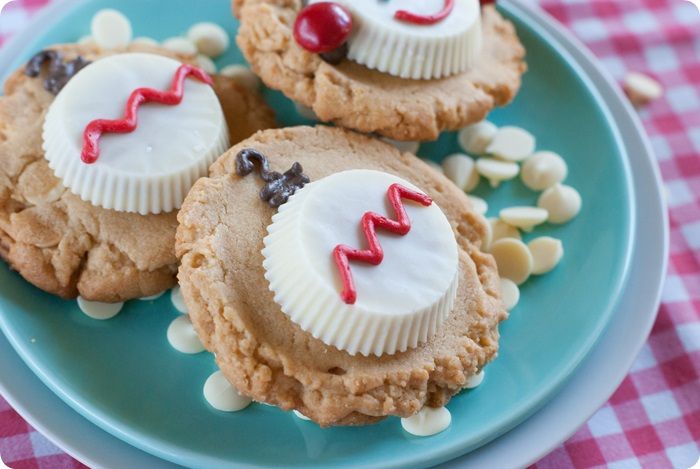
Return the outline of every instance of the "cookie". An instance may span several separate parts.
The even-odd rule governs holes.
[[[294,40],[293,27],[301,6],[301,1],[235,0],[234,10],[241,22],[237,43],[254,71],[269,87],[280,90],[291,99],[312,109],[320,120],[367,133],[374,133],[397,140],[435,140],[441,131],[458,129],[481,120],[496,106],[503,106],[513,99],[520,86],[521,76],[525,72],[524,50],[511,23],[503,18],[492,5],[482,7],[481,20],[483,41],[478,58],[470,70],[438,79],[406,79],[363,66],[352,60],[343,60],[336,65],[325,62],[319,55],[304,49]],[[340,2],[349,6],[354,2]]]
[[[391,415],[408,417],[426,406],[442,406],[498,352],[498,324],[508,316],[499,297],[499,281],[494,259],[479,249],[486,230],[484,219],[473,211],[466,195],[449,181],[413,155],[400,152],[390,145],[347,130],[321,126],[262,131],[232,148],[211,167],[210,176],[199,180],[189,193],[178,216],[176,248],[181,264],[178,276],[193,323],[205,347],[214,354],[221,370],[238,390],[258,401],[296,410],[324,426],[369,424]],[[406,181],[404,185],[422,189],[430,200],[442,210],[455,248],[455,275],[458,281],[449,313],[437,330],[424,343],[395,353],[352,353],[323,342],[282,311],[266,277],[273,278],[263,265],[271,259],[265,257],[273,231],[271,223],[281,222],[299,198],[324,181],[357,169]],[[246,149],[266,156],[278,176],[298,163],[312,183],[299,190],[305,181],[293,179],[298,191],[276,212],[258,175],[249,174],[239,152]],[[418,230],[423,205],[405,201]],[[357,302],[366,297],[367,291],[357,282]],[[393,251],[385,244],[385,263]],[[362,268],[352,260],[351,269]]]
[[[177,221],[175,212],[145,215],[104,209],[86,202],[65,188],[50,168],[42,147],[42,125],[48,109],[55,97],[49,90],[55,83],[48,80],[52,78],[65,78],[64,74],[29,77],[21,70],[11,75],[5,83],[4,96],[0,98],[0,256],[31,283],[48,292],[67,298],[80,296],[92,301],[113,302],[152,295],[175,285],[177,266],[174,243]],[[237,142],[257,131],[275,125],[273,114],[259,95],[237,85],[230,79],[216,76],[213,85],[225,114],[231,142]],[[63,52],[67,62],[78,56],[93,61],[112,54],[90,46],[70,44],[51,48]],[[148,52],[172,57],[176,55],[154,47],[133,45],[120,52]]]

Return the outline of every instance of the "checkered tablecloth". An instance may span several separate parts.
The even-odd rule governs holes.
[[[700,11],[687,0],[540,0],[541,6],[565,25],[591,48],[614,77],[621,81],[627,71],[642,71],[658,79],[666,89],[665,97],[640,112],[654,147],[667,191],[671,230],[671,257],[659,315],[650,338],[621,386],[611,398],[574,436],[537,464],[536,468],[638,467],[687,469],[696,463],[700,455]],[[12,468],[69,468],[81,466],[34,430],[0,398],[0,456]],[[13,33],[22,29],[33,14],[51,0],[18,0],[4,10],[0,18],[0,44]]]

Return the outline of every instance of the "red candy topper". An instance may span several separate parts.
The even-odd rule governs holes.
[[[352,17],[346,8],[334,2],[318,2],[303,8],[299,13],[295,21],[293,31],[294,37],[298,44],[308,51],[315,53],[325,53],[337,49],[345,43],[351,33],[353,25]]]
[[[401,199],[406,199],[414,201],[424,206],[430,206],[433,201],[429,196],[409,189],[399,184],[395,183],[388,188],[387,195],[396,215],[397,220],[392,220],[373,212],[366,212],[361,219],[362,229],[369,245],[368,249],[361,250],[344,245],[337,245],[333,251],[333,257],[342,279],[343,289],[341,296],[345,304],[355,304],[357,297],[357,293],[349,263],[351,259],[379,266],[383,259],[383,250],[376,234],[376,228],[380,228],[402,236],[408,234],[411,228],[411,222],[407,215]]]
[[[213,86],[212,78],[204,71],[191,65],[182,64],[176,71],[171,87],[168,91],[162,91],[149,88],[139,88],[132,92],[127,103],[124,117],[117,120],[96,119],[90,122],[85,129],[83,135],[83,147],[81,155],[82,161],[87,164],[92,164],[96,162],[100,154],[99,145],[99,140],[104,133],[131,133],[137,128],[137,113],[140,105],[152,102],[173,106],[181,103],[184,95],[184,81],[190,75],[202,82]]]

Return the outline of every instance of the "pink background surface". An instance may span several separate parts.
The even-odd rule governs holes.
[[[635,468],[642,467],[687,469],[696,463],[700,455],[700,11],[686,0],[541,0],[539,4],[589,46],[616,79],[621,80],[627,71],[641,71],[658,79],[665,86],[665,96],[640,112],[654,148],[665,185],[671,225],[670,264],[658,317],[651,335],[625,380],[609,401],[572,437],[537,464],[536,468],[589,468],[596,467]],[[11,468],[64,468],[83,467],[33,429],[0,396],[0,456]],[[51,0],[19,0],[6,7],[0,16],[0,45],[14,33],[23,29],[32,16]]]

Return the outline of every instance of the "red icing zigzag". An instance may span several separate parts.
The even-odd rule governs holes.
[[[454,8],[454,0],[445,0],[442,10],[432,15],[425,15],[413,13],[405,10],[400,10],[396,11],[394,18],[399,21],[403,21],[420,25],[430,25],[435,24],[445,19],[451,13]]]
[[[140,88],[133,91],[127,103],[124,118],[116,120],[99,119],[91,121],[84,130],[81,158],[84,163],[89,164],[96,162],[100,154],[99,145],[99,140],[104,133],[126,133],[133,132],[137,126],[137,113],[140,105],[152,102],[173,106],[181,103],[184,95],[184,80],[191,75],[200,81],[213,86],[212,78],[204,71],[191,65],[183,64],[177,70],[170,88],[167,92],[148,88]]]
[[[333,256],[343,282],[343,289],[341,296],[346,305],[356,303],[357,294],[352,273],[350,269],[349,260],[355,260],[364,262],[374,265],[379,265],[383,259],[383,251],[376,234],[376,227],[404,236],[411,230],[411,222],[407,215],[401,199],[408,199],[419,203],[424,206],[432,205],[432,199],[426,195],[409,189],[399,184],[395,183],[388,188],[387,195],[396,215],[397,220],[392,220],[373,212],[366,212],[361,219],[362,230],[368,242],[369,248],[362,250],[352,248],[346,245],[337,245],[333,251]]]

